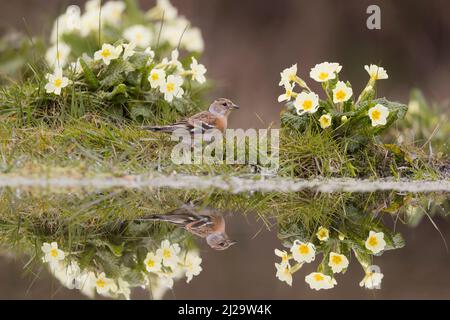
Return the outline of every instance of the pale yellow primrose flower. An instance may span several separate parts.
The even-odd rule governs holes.
[[[165,85],[166,79],[166,74],[164,70],[160,69],[152,69],[149,75],[149,77],[148,79],[152,88],[156,88],[161,87],[161,88]]]
[[[97,51],[94,55],[94,59],[95,61],[102,60],[106,65],[110,64],[112,60],[118,59],[123,50],[122,46],[119,46],[115,47],[109,44],[103,44],[102,49]]]
[[[185,48],[187,50],[191,52],[203,52],[204,48],[204,41],[201,32],[199,28],[189,28],[185,33],[181,41],[181,43]]]
[[[324,62],[323,63],[317,64],[310,70],[310,77],[316,81],[319,82],[325,82],[336,78],[336,74],[340,72],[342,68],[338,63],[334,63]]]
[[[202,270],[201,264],[202,260],[198,253],[198,252],[189,251],[185,256],[183,263],[182,262],[185,271],[186,281],[188,283],[191,281],[194,276],[198,276]]]
[[[313,272],[305,277],[305,281],[309,284],[310,288],[316,290],[326,289],[330,289],[334,287],[337,283],[336,280],[325,274],[317,272]]]
[[[290,263],[279,263],[281,264],[275,263],[276,271],[277,269],[276,276],[280,281],[285,282],[290,286],[292,286],[292,277],[291,268],[289,264]]]
[[[364,287],[368,289],[374,289],[379,288],[380,285],[384,276],[382,273],[376,272],[366,271],[365,278],[364,276],[363,280],[359,283],[360,287]]]
[[[69,83],[69,79],[68,78],[63,76],[63,72],[61,68],[57,68],[56,70],[55,68],[54,74],[47,74],[46,78],[47,78],[48,82],[45,87],[46,92],[48,93],[52,93],[56,95],[60,95],[63,88],[67,87]]]
[[[123,59],[125,59],[125,60],[135,55],[136,51],[135,53],[136,44],[132,42],[131,43],[125,44],[122,45],[124,49],[123,54]]]
[[[326,228],[322,226],[320,226],[316,234],[317,238],[321,241],[327,241],[329,238],[329,230]],[[321,119],[323,117],[322,115]],[[331,121],[331,116],[330,119]],[[320,122],[320,119],[319,120]]]
[[[136,44],[137,47],[144,48],[149,47],[153,38],[153,36],[151,30],[143,25],[134,25],[124,30],[123,36],[128,42]]]
[[[334,274],[335,273],[339,273],[343,270],[347,268],[349,264],[349,262],[346,256],[344,255],[333,252],[331,252],[329,257],[329,261],[328,266],[330,266]]]
[[[319,104],[319,99],[318,95],[313,92],[301,92],[301,93],[297,95],[296,99],[294,102],[294,106],[296,109],[298,114],[301,115],[305,113],[314,113],[318,110]]]
[[[62,68],[67,64],[69,56],[71,52],[71,48],[66,44],[62,42],[61,42],[57,45],[55,45],[48,49],[45,56],[46,60],[46,61],[50,67],[60,67]]]
[[[280,95],[278,98],[278,102],[289,101],[291,100],[295,93],[293,91],[295,84],[296,83],[285,82],[284,85],[285,93]]]
[[[352,97],[353,93],[352,88],[346,85],[346,83],[342,81],[338,81],[334,89],[333,90],[333,102],[335,103],[339,103],[344,102],[348,100]]]
[[[108,23],[114,25],[119,24],[121,21],[122,15],[127,7],[123,1],[107,1],[103,6],[101,10],[101,14],[102,20],[103,20]]]
[[[54,264],[59,262],[60,261],[64,260],[65,256],[65,254],[62,250],[58,249],[58,245],[55,241],[51,243],[44,243],[41,247],[41,249],[45,255],[44,256],[43,261],[49,263]]]
[[[113,279],[107,278],[104,272],[102,272],[96,277],[95,282],[97,293],[102,295],[107,294],[111,291],[113,292],[117,291],[117,286],[114,281]]]
[[[366,65],[364,66],[365,70],[369,73],[371,79],[373,80],[377,80],[388,79],[388,75],[385,69],[382,67],[376,66],[378,65],[371,64],[370,66]]]
[[[156,19],[158,20],[163,18],[163,16],[165,20],[169,21],[173,20],[177,18],[178,12],[177,8],[172,5],[169,0],[157,0],[157,2],[156,6],[148,11],[146,15],[151,19]]]
[[[372,122],[372,126],[386,125],[388,116],[389,116],[389,109],[384,106],[380,104],[378,104],[368,110],[368,114]]]
[[[178,254],[179,254],[181,250],[178,244],[172,244],[167,240],[163,240],[160,247],[156,252],[156,255],[162,259],[163,263],[163,265],[172,268],[170,269],[174,269],[177,265],[179,261],[179,258]]]
[[[207,71],[206,67],[203,65],[198,63],[196,59],[193,56],[192,58],[192,62],[190,65],[192,75],[192,79],[196,81],[201,84],[207,81],[206,80],[205,74]]]
[[[161,267],[162,257],[158,255],[156,255],[152,252],[148,252],[146,257],[144,261],[144,264],[148,272],[152,272],[156,273],[160,271],[161,271]]]
[[[160,88],[160,92],[164,93],[164,97],[167,102],[172,102],[174,97],[179,98],[183,97],[184,91],[181,87],[183,83],[183,79],[179,76],[173,75],[169,75],[167,78],[166,82]]]
[[[277,249],[275,249],[275,255],[281,258],[281,264],[288,264],[290,259],[289,255],[286,251]]]
[[[325,129],[331,126],[332,122],[332,118],[330,114],[324,114],[326,115],[322,115],[319,119],[319,122],[322,129]]]
[[[295,64],[290,67],[285,69],[280,73],[281,79],[279,85],[280,86],[286,86],[284,85],[288,82],[293,82],[296,80],[297,74],[297,64]]]
[[[376,233],[375,231],[370,231],[369,235],[365,243],[365,247],[373,253],[376,254],[385,249],[386,243],[384,239],[384,234],[385,233],[381,232]]]
[[[292,254],[294,260],[298,262],[299,263],[305,263],[303,262],[309,263],[315,260],[315,246],[311,243],[305,243],[298,240],[295,240],[293,245],[290,250]]]

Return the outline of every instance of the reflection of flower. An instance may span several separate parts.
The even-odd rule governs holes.
[[[294,260],[300,263],[304,263],[304,262],[308,263],[312,262],[315,258],[315,246],[311,243],[305,243],[298,240],[295,240],[293,245],[290,249]]]
[[[56,242],[52,242],[51,244],[47,243],[43,243],[42,247],[41,248],[45,255],[43,259],[44,262],[53,263],[57,263],[65,258],[65,253],[61,250],[58,248],[58,244]]]
[[[295,84],[296,83],[292,84],[289,82],[284,82],[283,86],[284,84],[285,93],[280,95],[278,98],[278,102],[288,101],[292,100],[290,99],[295,95],[293,91]]]
[[[290,260],[289,254],[285,251],[284,250],[282,251],[278,249],[275,249],[275,255],[281,258],[281,264],[285,264],[289,263],[289,258]]]
[[[367,239],[365,243],[365,247],[373,253],[376,254],[385,249],[386,243],[384,239],[384,234],[385,233],[381,232],[376,233],[375,231],[370,231],[369,236]]]
[[[295,64],[290,67],[285,69],[280,73],[281,79],[279,85],[281,86],[285,86],[286,83],[294,82],[297,76],[297,64]]]
[[[336,74],[340,72],[342,68],[338,63],[334,63],[325,62],[318,64],[317,64],[311,69],[310,73],[310,77],[313,79],[318,82],[325,82],[336,78]]]
[[[331,126],[332,122],[332,118],[330,114],[323,114],[319,119],[319,123],[322,129],[325,129]]]
[[[360,283],[359,285],[368,289],[375,289],[380,287],[382,280],[384,276],[382,273],[378,272],[366,271],[365,277],[363,279]]]
[[[326,289],[330,289],[334,287],[337,283],[335,279],[334,279],[329,276],[319,272],[313,272],[305,277],[305,281],[309,284],[310,288],[316,290]]]
[[[111,290],[113,292],[117,291],[117,286],[114,281],[113,279],[107,278],[104,272],[102,272],[96,277],[95,282],[96,288],[98,293],[103,295],[106,294],[110,293]]]
[[[180,248],[178,244],[172,244],[167,240],[163,240],[160,247],[156,252],[156,255],[162,259],[164,265],[173,269],[176,267],[179,261],[179,257],[178,255],[180,252]]]
[[[152,252],[149,252],[146,257],[144,261],[145,266],[147,271],[150,272],[159,272],[161,269],[162,256],[156,255]]]
[[[296,99],[294,102],[294,106],[296,109],[298,114],[300,115],[306,113],[314,113],[318,110],[319,104],[319,99],[318,95],[313,92],[301,92],[301,93],[297,95]]]
[[[329,230],[326,228],[322,226],[320,226],[316,234],[317,238],[321,241],[327,241],[329,238]]]
[[[276,276],[280,281],[285,282],[290,286],[292,286],[292,277],[291,268],[289,264],[290,263],[279,263],[281,264],[275,263],[275,266],[277,270]]]
[[[192,279],[194,275],[195,276],[199,275],[202,270],[201,264],[202,260],[199,256],[197,252],[191,251],[187,253],[186,254],[183,263],[182,263],[184,268],[187,280],[186,280],[188,284]]]
[[[349,262],[346,256],[344,255],[333,252],[331,252],[329,257],[329,261],[328,265],[332,268],[333,273],[339,273],[343,270],[347,268],[349,264]]]

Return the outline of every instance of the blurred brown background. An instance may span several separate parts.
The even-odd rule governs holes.
[[[408,102],[409,90],[414,87],[421,88],[430,100],[441,103],[443,108],[448,108],[450,81],[450,2],[443,0],[417,1],[370,1],[362,0],[340,1],[323,0],[307,1],[283,0],[274,1],[186,0],[171,0],[181,13],[202,29],[206,44],[205,53],[201,61],[207,66],[209,77],[215,80],[217,84],[210,97],[227,96],[244,108],[232,116],[232,127],[265,126],[272,121],[276,121],[282,106],[275,101],[281,92],[278,86],[280,70],[295,63],[299,63],[299,74],[307,81],[311,66],[326,60],[340,62],[344,67],[340,77],[351,82],[356,93],[363,88],[368,77],[363,68],[364,64],[379,63],[387,69],[391,79],[380,82],[380,95],[404,102]],[[363,275],[359,266],[354,260],[347,274],[338,277],[339,284],[335,290],[316,292],[305,288],[304,275],[311,271],[311,266],[295,275],[293,289],[275,279],[273,248],[280,246],[274,232],[263,231],[253,238],[261,227],[241,217],[232,217],[230,232],[240,243],[226,252],[213,252],[203,247],[203,273],[188,286],[184,282],[176,284],[174,292],[166,294],[168,298],[386,298],[450,298],[450,257],[438,233],[429,222],[424,220],[416,230],[397,225],[398,230],[403,231],[407,242],[406,248],[386,253],[375,261],[385,275],[382,291],[368,291],[359,288],[358,284]],[[44,273],[30,286],[32,277],[21,278],[23,261],[0,258],[0,298],[81,298],[76,292],[62,289]],[[48,33],[51,26],[50,18],[63,11],[68,4],[74,3],[82,5],[84,1],[15,0],[2,2],[0,16],[0,28],[13,28],[24,29],[24,18],[31,31],[38,34]],[[374,3],[381,7],[381,30],[367,30],[366,25],[366,7]],[[450,224],[438,219],[437,223],[445,236],[450,235]],[[150,0],[140,0],[142,7],[148,9],[155,3]],[[260,123],[255,113],[263,119],[264,124]]]

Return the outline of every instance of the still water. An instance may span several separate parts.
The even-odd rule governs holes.
[[[232,194],[209,191],[188,191],[161,189],[132,190],[112,189],[97,191],[88,190],[40,191],[25,189],[3,188],[1,192],[0,231],[1,254],[0,263],[0,299],[128,299],[279,299],[352,298],[371,299],[394,298],[450,298],[450,257],[446,242],[450,234],[448,193],[403,193],[396,191],[357,193],[319,193],[306,190],[288,193],[251,193]],[[288,257],[282,260],[283,250]]]

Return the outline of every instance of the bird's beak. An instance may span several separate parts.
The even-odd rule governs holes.
[[[232,109],[240,109],[240,107],[238,105],[234,104],[232,105]]]
[[[237,241],[231,241],[230,244],[230,246],[233,245],[237,244]]]

